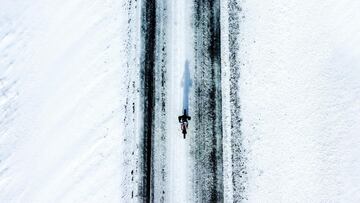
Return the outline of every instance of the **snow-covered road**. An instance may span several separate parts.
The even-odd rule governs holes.
[[[360,2],[356,0],[270,0],[266,1],[258,0],[75,0],[0,0],[0,202],[273,202],[360,202],[360,196],[360,47]],[[183,139],[177,117],[187,108],[191,117],[187,138]]]
[[[182,115],[183,109],[189,101],[186,101],[185,89],[187,84],[184,80],[184,73],[187,68],[191,69],[193,66],[193,31],[191,17],[191,12],[193,9],[193,2],[190,0],[186,0],[182,1],[171,1],[169,8],[169,19],[168,23],[170,35],[169,38],[169,58],[168,71],[169,75],[168,84],[168,98],[169,104],[167,121],[168,133],[167,135],[169,140],[167,147],[168,151],[169,173],[168,198],[166,202],[189,202],[193,193],[190,180],[191,180],[191,170],[190,166],[189,137],[193,136],[191,129],[193,124],[190,122],[190,130],[187,135],[188,139],[183,139],[178,121],[178,116]],[[191,112],[193,109],[187,109]],[[186,65],[188,62],[188,67]]]

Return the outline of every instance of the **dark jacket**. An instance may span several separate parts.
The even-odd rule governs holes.
[[[189,120],[191,120],[191,117],[186,115],[183,115],[178,117],[179,123],[186,122]]]

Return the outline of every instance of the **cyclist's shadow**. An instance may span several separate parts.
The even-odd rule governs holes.
[[[184,70],[181,85],[183,88],[183,106],[182,111],[185,110],[186,110],[188,115],[189,115],[189,100],[190,88],[192,85],[192,81],[190,75],[189,62],[187,59],[185,63]]]

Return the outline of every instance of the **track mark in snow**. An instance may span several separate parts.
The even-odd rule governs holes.
[[[195,0],[195,55],[194,86],[195,92],[193,97],[194,101],[193,106],[194,111],[193,120],[195,126],[194,135],[191,141],[192,145],[192,152],[194,155],[194,178],[195,202],[219,202],[223,201],[222,158],[222,124],[221,101],[221,77],[220,54],[220,0],[212,1]]]
[[[123,187],[121,198],[126,201],[132,200],[140,202],[141,198],[140,194],[141,186],[143,173],[140,169],[141,165],[140,154],[140,150],[139,123],[139,111],[140,107],[139,100],[140,71],[138,50],[139,46],[139,36],[136,34],[141,30],[138,24],[139,18],[139,5],[138,1],[131,0],[126,2],[123,6],[127,14],[126,38],[124,42],[124,51],[127,57],[125,61],[126,72],[124,76],[126,81],[126,97],[124,107],[124,137],[122,141],[124,145],[123,152],[124,159],[123,163],[124,171],[124,176],[122,181]]]
[[[156,31],[157,27],[156,18],[156,0],[146,0],[142,2],[141,13],[141,78],[141,92],[143,120],[142,123],[143,127],[141,148],[142,152],[142,164],[143,178],[141,187],[141,195],[144,202],[149,202],[153,200],[153,175],[152,171],[153,151],[153,128],[154,112],[155,102],[154,93],[155,73]]]
[[[224,188],[226,200],[238,202],[247,199],[246,194],[247,175],[246,166],[246,153],[242,142],[241,121],[242,123],[241,114],[240,91],[239,87],[241,64],[239,55],[240,53],[240,26],[243,18],[242,9],[240,5],[240,0],[225,0],[222,8],[222,22],[224,22],[222,26],[222,69],[225,73],[222,73],[223,83],[222,82],[223,98],[223,119],[224,129],[223,133],[224,175]]]
[[[155,41],[154,53],[153,82],[153,86],[152,93],[154,98],[152,112],[153,119],[151,135],[152,139],[152,159],[151,174],[152,180],[151,187],[152,185],[151,200],[153,202],[166,202],[167,192],[167,150],[167,131],[166,127],[167,117],[167,46],[166,36],[167,34],[166,30],[167,26],[167,1],[163,0],[156,0],[156,28],[155,38],[148,39],[154,41]]]
[[[231,122],[230,124],[231,128],[231,144],[232,172],[233,194],[233,200],[240,201],[246,199],[245,191],[246,187],[247,174],[246,167],[246,159],[245,150],[242,143],[241,120],[241,111],[240,96],[239,85],[241,64],[238,56],[239,50],[240,25],[241,13],[242,10],[237,0],[230,0],[228,4],[229,20],[229,50],[230,58],[229,56],[230,68],[230,100]]]

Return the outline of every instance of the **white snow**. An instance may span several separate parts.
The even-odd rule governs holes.
[[[135,183],[130,183],[129,171],[139,163],[129,155],[138,144],[138,140],[124,141],[124,131],[138,133],[141,129],[131,131],[131,127],[140,125],[124,126],[124,106],[127,94],[128,77],[138,77],[136,70],[131,69],[125,77],[127,59],[132,66],[138,65],[139,7],[134,14],[126,8],[130,2],[110,0],[35,0],[31,1],[13,0],[0,0],[0,202],[135,202],[139,197],[130,200],[132,191],[139,193],[137,185],[142,177],[135,177]],[[247,150],[248,187],[246,191],[249,202],[360,202],[360,2],[356,0],[337,1],[333,0],[287,0],[249,1],[241,0],[244,15],[241,26],[240,58],[243,63],[239,83],[241,90],[242,133]],[[182,112],[183,91],[181,81],[186,60],[190,61],[190,72],[192,76],[193,54],[192,1],[168,1],[168,93],[168,161],[168,202],[192,202],[191,161],[188,139],[183,140],[177,118]],[[138,21],[129,38],[128,21],[131,17]],[[225,180],[231,181],[230,164],[225,171]],[[130,99],[139,102],[135,86]],[[128,39],[137,41],[127,47],[131,53],[125,53]],[[231,182],[225,182],[225,191],[231,191]],[[138,108],[132,118],[140,120]],[[188,136],[192,136],[191,122]],[[225,198],[231,198],[231,194],[224,194]],[[228,156],[224,160],[230,161],[232,157]]]
[[[2,93],[0,97],[0,147],[0,202],[119,202],[121,187],[121,165],[122,105],[123,96],[121,72],[123,68],[121,62],[122,38],[121,25],[127,23],[122,19],[121,2],[109,0],[105,1],[96,0],[86,1],[79,0],[73,1],[1,1],[0,14],[0,86]]]
[[[185,1],[172,1],[169,5],[169,28],[170,36],[168,45],[170,46],[169,53],[169,58],[170,58],[168,67],[169,71],[169,85],[168,96],[169,101],[168,116],[168,137],[169,141],[168,145],[169,157],[169,187],[168,185],[169,197],[168,202],[188,202],[192,200],[191,174],[192,174],[190,162],[191,158],[189,144],[190,136],[192,136],[191,129],[191,121],[189,124],[189,129],[186,140],[183,138],[178,121],[178,116],[182,115],[183,111],[184,85],[182,80],[185,68],[185,64],[187,60],[189,61],[190,77],[191,77],[193,57],[193,42],[193,32],[192,28],[191,15],[193,7],[192,1],[187,0]],[[191,109],[189,109],[190,115],[191,117]]]
[[[242,57],[245,64],[242,69],[241,82],[243,122],[243,134],[247,141],[249,164],[248,162],[249,180],[249,202],[360,202],[360,196],[360,53],[360,12],[360,2],[355,0],[339,1],[287,1],[271,0],[269,1],[246,1],[243,6],[246,18],[242,26],[243,37],[242,48]]]

